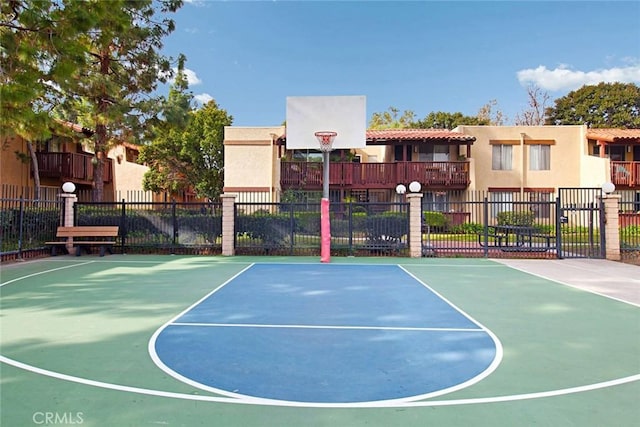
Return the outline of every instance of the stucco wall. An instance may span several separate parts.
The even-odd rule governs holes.
[[[132,194],[128,195],[127,193],[138,193],[143,191],[142,185],[143,177],[148,169],[147,166],[127,161],[126,150],[125,146],[120,145],[110,150],[108,157],[113,159],[114,171],[114,182],[113,186],[118,194],[119,198],[124,198],[128,201],[137,201],[137,197]]]
[[[456,130],[475,136],[476,140],[471,149],[471,154],[475,164],[475,174],[471,177],[476,190],[485,190],[492,188],[549,188],[586,186],[585,181],[593,182],[604,179],[604,163],[596,159],[587,157],[583,126],[506,126],[502,127],[486,126],[461,126]],[[533,140],[554,141],[550,150],[550,170],[529,170],[529,151],[527,143]],[[512,170],[492,170],[492,149],[491,140],[506,141],[519,141],[513,146]],[[524,144],[519,143],[522,137]]]
[[[271,192],[279,182],[278,147],[274,144],[278,137],[284,134],[285,130],[283,126],[273,127],[238,127],[226,126],[225,130],[224,147],[224,162],[225,166],[224,177],[224,192]]]
[[[33,180],[31,177],[29,163],[25,163],[17,158],[15,152],[18,152],[27,154],[27,148],[26,143],[22,138],[16,137],[10,137],[6,138],[2,138],[0,156],[0,183],[20,187],[33,187]]]

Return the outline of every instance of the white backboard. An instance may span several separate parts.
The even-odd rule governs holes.
[[[337,133],[333,143],[333,149],[363,148],[366,144],[366,96],[300,96],[298,97],[287,97],[286,120],[286,149],[319,149],[319,143],[314,134],[319,131],[332,131]]]

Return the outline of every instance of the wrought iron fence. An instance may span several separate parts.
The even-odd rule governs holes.
[[[619,230],[621,254],[623,259],[640,258],[640,197],[637,197],[638,200],[624,200],[620,202],[619,223]]]
[[[320,251],[320,203],[235,203],[235,254],[304,255],[318,255]],[[330,208],[331,238],[331,250],[333,255],[408,255],[407,241],[409,222],[407,203],[332,203]]]
[[[22,198],[2,198],[0,202],[0,251],[5,259],[10,258],[19,258],[28,257],[33,252],[44,251],[45,247],[44,242],[49,241],[55,237],[56,231],[62,212],[62,205],[60,201],[33,200]]]
[[[429,203],[429,210],[422,210],[423,256],[457,256],[501,258],[506,257],[548,258],[557,256],[556,203],[549,201],[533,201],[528,197],[511,197],[501,200],[489,201],[486,197],[482,200],[448,201],[444,203]]]
[[[75,225],[114,225],[120,227],[118,240],[115,249],[123,252],[201,254],[215,254],[221,252],[222,221],[221,204],[217,203],[139,202],[123,202],[79,202],[75,204]]]
[[[560,203],[556,200],[540,200],[530,196],[496,200],[450,199],[442,203],[432,201],[423,205],[422,218],[423,256],[515,257],[599,257],[602,250],[602,232],[598,212],[578,210],[585,207],[568,199]],[[78,202],[75,206],[75,225],[116,225],[121,228],[115,250],[119,252],[216,254],[222,251],[222,218],[221,205],[217,203],[142,202]],[[235,246],[237,254],[318,255],[320,251],[320,204],[314,201],[300,203],[235,203]],[[334,202],[331,206],[331,246],[333,255],[373,256],[380,255],[408,256],[408,203]],[[53,240],[63,212],[62,201],[37,201],[24,198],[2,198],[0,202],[0,251],[3,260],[46,254],[45,241]],[[620,203],[620,244],[623,258],[640,258],[640,218],[639,201],[632,197],[625,197]]]

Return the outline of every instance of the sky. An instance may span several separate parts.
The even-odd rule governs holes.
[[[607,82],[640,83],[640,1],[634,1],[490,1],[243,1],[185,0],[184,6],[172,15],[177,29],[164,40],[163,54],[175,58],[181,53],[187,56],[186,67],[190,88],[198,102],[213,100],[233,117],[233,126],[278,126],[286,120],[286,96],[365,95],[368,121],[373,113],[387,111],[390,107],[411,111],[421,120],[431,112],[459,112],[474,117],[486,103],[496,101],[492,111],[501,111],[510,125],[528,106],[527,86],[535,85],[550,96],[547,106],[553,106],[553,101],[583,86]]]

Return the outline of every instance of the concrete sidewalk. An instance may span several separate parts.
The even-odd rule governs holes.
[[[522,259],[496,259],[496,261],[516,269],[574,287],[640,306],[640,267],[619,262],[597,259],[532,260]]]

